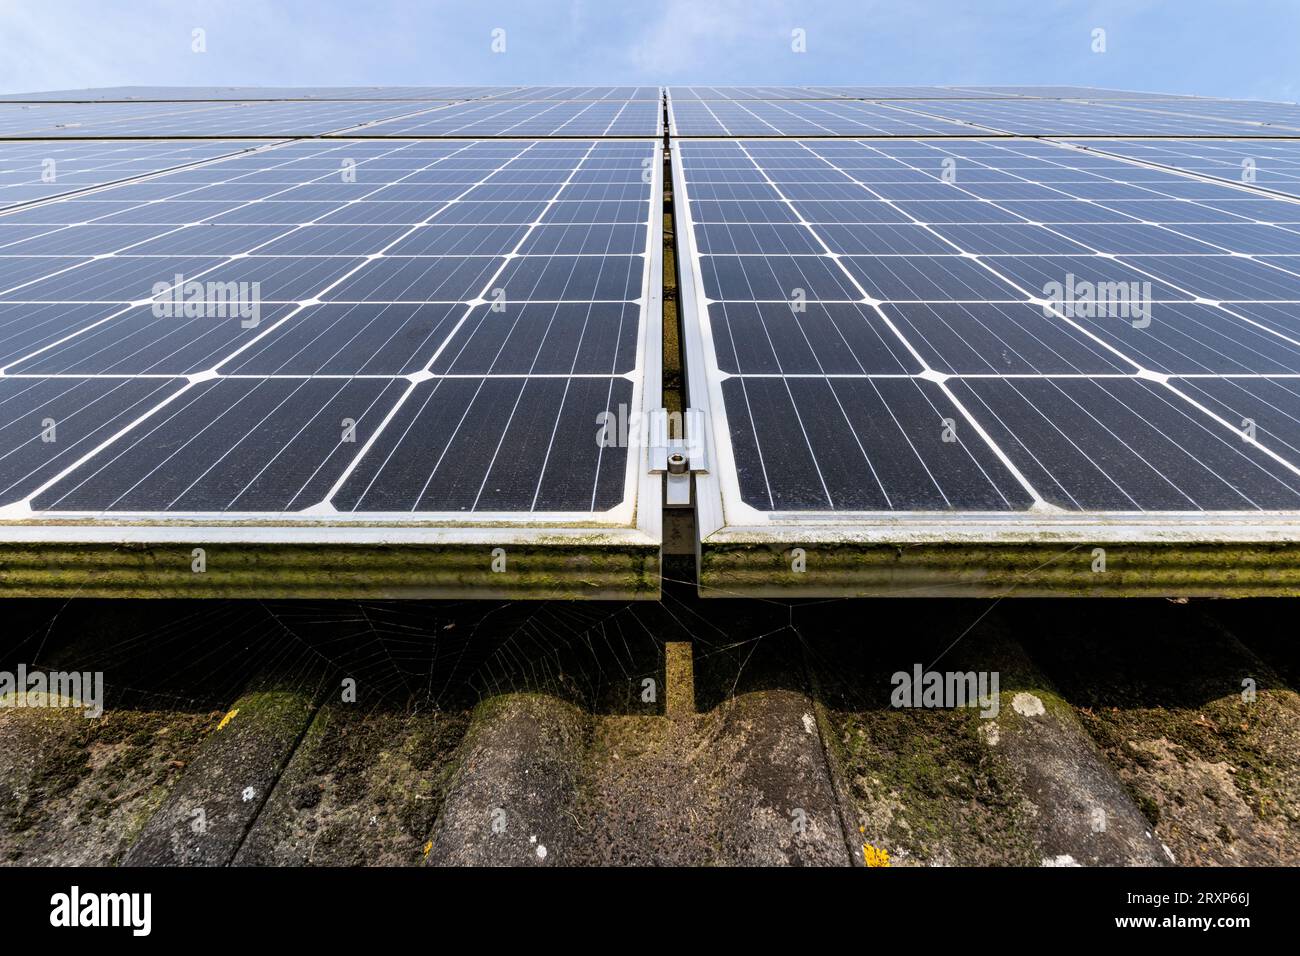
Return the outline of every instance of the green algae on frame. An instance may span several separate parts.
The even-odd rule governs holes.
[[[1005,543],[964,542],[944,543],[836,543],[705,541],[701,549],[699,578],[702,597],[755,596],[817,597],[852,596],[945,597],[1052,596],[1102,597],[1171,596],[1205,597],[1300,596],[1300,543],[1104,543],[1107,570],[1099,573],[1092,570],[1094,544],[1054,541]],[[792,571],[792,548],[804,548],[804,571]]]
[[[475,597],[509,599],[653,599],[659,596],[659,556],[657,544],[620,542],[612,537],[592,532],[590,539],[556,536],[554,542],[542,536],[525,544],[415,545],[208,543],[14,543],[0,544],[0,594],[11,597],[193,597],[412,598]],[[493,547],[505,547],[508,561],[505,573],[491,570]],[[192,550],[199,547],[205,550],[206,571],[192,570]]]

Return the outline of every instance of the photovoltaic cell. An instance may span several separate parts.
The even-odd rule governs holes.
[[[176,102],[199,101],[320,100],[460,100],[507,94],[519,88],[512,87],[467,86],[402,87],[254,87],[220,86],[171,87],[153,86],[122,86],[115,87],[0,95],[0,101],[35,102],[136,102],[145,101]]]
[[[1251,383],[1285,381],[1300,368],[1300,259],[1292,251],[1300,230],[1257,218],[1258,193],[1189,178],[1061,143],[1037,140],[726,140],[680,141],[676,146],[707,359],[722,402],[727,442],[739,502],[758,513],[889,511],[1235,512],[1293,510],[1300,499],[1300,462],[1288,440],[1300,413],[1294,394]],[[757,198],[699,199],[727,181],[762,186]],[[917,200],[895,190],[900,183],[925,188]],[[1241,429],[1248,418],[1256,432],[1248,441]],[[1216,398],[1202,401],[1199,382]]]
[[[957,122],[898,108],[889,104],[851,100],[822,99],[809,101],[791,100],[684,100],[671,102],[672,134],[684,137],[707,136],[796,136],[841,135],[847,136],[969,135],[972,129]]]
[[[242,102],[43,103],[39,104],[0,103],[0,139],[47,139],[68,137],[80,139],[208,137],[265,137],[312,136],[347,130],[385,119],[430,111],[449,105],[445,102],[249,101]]]
[[[1130,91],[1077,86],[970,86],[952,88],[967,93],[1045,99],[1149,100],[1178,100],[1199,98],[1185,95],[1154,92]]]
[[[669,99],[676,105],[689,100],[731,101],[763,100],[809,100],[846,98],[844,94],[834,88],[786,86],[739,87],[734,86],[682,86],[668,88]]]
[[[984,99],[1016,95],[1009,93],[986,92],[967,88],[960,88],[929,86],[837,86],[833,87],[817,87],[812,89],[832,93],[837,96],[854,99],[885,99]]]
[[[1018,135],[1045,136],[1092,135],[1115,136],[1293,136],[1300,130],[1277,128],[1192,113],[1165,111],[1164,100],[1159,106],[1144,104],[1140,107],[1119,102],[1085,102],[1073,100],[1003,99],[984,101],[909,101],[907,107],[925,115],[963,122],[989,130]]]
[[[1300,132],[1300,105],[1280,103],[1239,101],[1222,101],[1200,99],[1192,100],[1131,103],[1117,103],[1113,105],[1127,109],[1149,111],[1183,116],[1222,119],[1240,123],[1282,127],[1293,132]],[[1248,130],[1242,130],[1244,136]]]
[[[1089,148],[1181,170],[1198,175],[1239,184],[1248,188],[1260,188],[1300,198],[1300,142],[1293,140],[1118,140],[1106,139],[1088,142]]]
[[[0,358],[14,451],[0,459],[1,505],[29,507],[37,517],[67,513],[229,515],[390,512],[418,517],[435,513],[594,514],[625,508],[635,480],[626,446],[596,442],[598,416],[630,407],[643,367],[657,144],[652,141],[442,140],[302,140],[14,211],[0,225],[18,231],[0,250]],[[256,310],[219,312],[224,290],[256,289]],[[46,412],[57,420],[58,444],[42,442],[39,424]],[[528,199],[500,198],[495,186],[528,190]],[[46,255],[59,245],[84,255]]]
[[[493,98],[537,101],[550,100],[578,101],[599,100],[628,101],[649,101],[660,102],[662,94],[660,88],[651,86],[578,86],[556,87],[530,87],[496,91],[491,94]]]
[[[187,141],[183,142],[62,142],[56,143],[0,142],[0,209],[138,177],[235,153],[247,148],[248,144],[229,141]],[[0,244],[6,234],[0,229]]]
[[[377,122],[366,130],[367,135],[393,136],[502,137],[533,136],[612,137],[654,137],[662,131],[662,111],[658,99],[626,100],[601,99],[583,100],[520,100],[507,97],[461,103],[406,117]]]

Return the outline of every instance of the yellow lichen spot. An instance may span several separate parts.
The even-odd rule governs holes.
[[[216,729],[219,731],[224,729],[238,714],[239,710],[237,708],[229,711],[221,720]]]
[[[863,844],[863,854],[865,866],[870,867],[890,867],[889,855],[887,850],[877,848],[869,844]]]
[[[433,843],[430,839],[425,845],[423,849],[423,853],[425,860],[429,857],[433,844]]]

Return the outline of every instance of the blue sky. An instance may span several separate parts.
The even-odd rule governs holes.
[[[0,8],[0,91],[13,92],[115,85],[737,84],[1075,84],[1267,99],[1300,100],[1295,63],[1300,47],[1300,3],[1295,0],[843,0],[663,0],[653,4],[628,0],[551,0],[422,2],[389,0],[120,0],[7,0]],[[191,30],[206,30],[207,53],[191,52]],[[791,30],[806,30],[807,53],[791,52]],[[506,30],[506,52],[491,53],[491,30]],[[1106,53],[1092,52],[1092,30],[1106,30]]]

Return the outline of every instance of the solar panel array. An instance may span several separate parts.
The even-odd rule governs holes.
[[[939,535],[961,540],[960,518],[994,516],[1030,530],[1057,516],[1103,524],[1149,516],[1229,522],[1251,515],[1300,517],[1300,126],[1294,106],[1067,87],[589,87],[468,87],[127,89],[8,97],[0,117],[0,521],[71,527],[239,526],[274,542],[300,528],[349,527],[382,542],[393,527],[437,528],[434,540],[476,547],[526,531],[534,544],[658,546],[659,492],[644,424],[659,406],[663,139],[671,143],[688,398],[710,424],[708,464],[695,476],[701,539],[807,542],[876,532],[892,519],[939,520]]]
[[[1075,534],[1183,540],[1212,526],[1229,539],[1254,515],[1292,523],[1300,513],[1300,222],[1298,130],[1257,125],[1287,119],[1293,106],[1184,99],[1129,100],[1076,89],[1043,91],[980,88],[1006,98],[876,98],[851,104],[955,125],[918,134],[901,125],[856,136],[837,100],[671,99],[673,150],[691,404],[704,411],[713,433],[709,472],[697,478],[704,549],[742,542],[807,546],[887,537],[911,526],[947,543],[993,541],[984,534],[1033,534],[1070,522]]]

